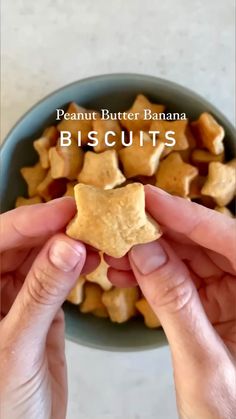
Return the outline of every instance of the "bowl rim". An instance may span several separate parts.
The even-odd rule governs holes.
[[[106,73],[99,75],[90,76],[85,78],[79,79],[70,83],[66,84],[59,88],[51,92],[39,100],[23,113],[23,115],[19,118],[16,121],[4,137],[0,149],[2,153],[4,151],[6,142],[11,136],[17,128],[19,124],[23,122],[26,117],[36,108],[53,96],[75,85],[81,84],[80,85],[95,81],[106,81],[107,79],[112,80],[122,80],[123,78],[134,79],[140,79],[140,82],[149,80],[155,82],[159,82],[165,87],[170,87],[174,88],[178,90],[183,89],[184,93],[195,100],[200,100],[205,107],[210,107],[212,110],[219,118],[224,120],[228,127],[230,129],[236,133],[236,128],[230,120],[214,105],[204,97],[197,93],[193,90],[180,84],[167,79],[146,74],[128,72],[126,73]]]

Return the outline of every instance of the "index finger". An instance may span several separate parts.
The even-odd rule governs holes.
[[[36,245],[41,242],[42,238],[52,235],[61,230],[70,220],[74,216],[76,209],[74,198],[66,197],[63,198],[56,199],[44,204],[40,204],[28,206],[23,206],[0,215],[1,240],[0,243],[0,252],[15,248],[22,246],[26,247],[29,245]]]
[[[162,190],[153,186],[145,185],[146,209],[154,219],[162,225],[167,227],[176,232],[183,234],[192,241],[206,248],[223,255],[235,265],[236,224],[235,220],[229,217],[222,216],[221,214],[195,203],[189,201],[182,198],[170,195]]]

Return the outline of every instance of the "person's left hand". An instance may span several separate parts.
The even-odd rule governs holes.
[[[8,419],[22,418],[27,419],[55,419],[66,418],[67,393],[66,366],[64,352],[64,322],[63,313],[60,308],[81,273],[92,271],[100,261],[97,253],[90,250],[86,252],[85,246],[81,243],[67,237],[63,232],[66,225],[76,212],[75,205],[73,198],[62,198],[45,204],[23,207],[0,215],[1,237],[0,249],[1,255],[1,267],[2,275],[0,284],[1,289],[0,356],[1,373],[0,378],[1,408],[1,419]]]

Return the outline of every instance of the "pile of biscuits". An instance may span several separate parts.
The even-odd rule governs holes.
[[[236,159],[225,163],[224,150],[224,128],[207,112],[201,114],[198,120],[193,122],[186,120],[169,121],[165,120],[143,120],[143,109],[152,109],[163,113],[166,106],[152,103],[144,96],[138,95],[129,111],[139,113],[140,117],[136,121],[122,120],[103,120],[99,117],[95,120],[63,120],[56,126],[50,126],[45,130],[40,138],[34,141],[33,145],[39,156],[38,162],[33,167],[22,167],[21,173],[28,187],[28,197],[17,197],[16,207],[44,202],[63,196],[75,197],[77,208],[77,214],[67,227],[67,234],[72,237],[95,247],[100,251],[101,261],[95,271],[79,278],[76,285],[68,297],[68,301],[77,305],[81,313],[90,313],[99,317],[109,317],[113,322],[122,323],[136,316],[143,316],[146,327],[155,328],[160,326],[160,322],[138,288],[115,288],[109,281],[107,277],[108,266],[103,257],[103,253],[116,257],[122,257],[135,244],[144,243],[157,239],[161,236],[160,226],[145,212],[144,185],[149,184],[155,185],[170,193],[198,203],[232,217],[233,215],[227,206],[234,199],[236,187]],[[119,141],[120,130],[134,131],[134,139],[132,145],[124,148]],[[60,147],[58,139],[61,130],[70,131],[74,139],[70,147]],[[176,144],[172,147],[165,147],[163,133],[169,130],[175,131]],[[111,130],[117,134],[117,141],[113,147],[108,147],[104,142],[104,133]],[[98,145],[92,148],[87,145],[88,131],[97,130]],[[158,144],[154,146],[147,131],[160,131]],[[89,112],[71,102],[67,112]],[[76,142],[77,131],[81,131],[83,146],[79,148]],[[142,148],[138,142],[138,133],[144,131],[144,143]]]

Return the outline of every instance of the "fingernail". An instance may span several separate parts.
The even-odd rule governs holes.
[[[80,261],[82,257],[81,248],[81,244],[76,242],[74,246],[65,241],[61,240],[58,240],[53,243],[49,251],[49,258],[52,264],[57,268],[63,271],[68,272],[73,270]]]
[[[141,274],[147,275],[153,272],[162,266],[167,262],[167,256],[161,245],[157,241],[146,244],[143,244],[134,246],[131,250],[130,255],[133,262]]]

